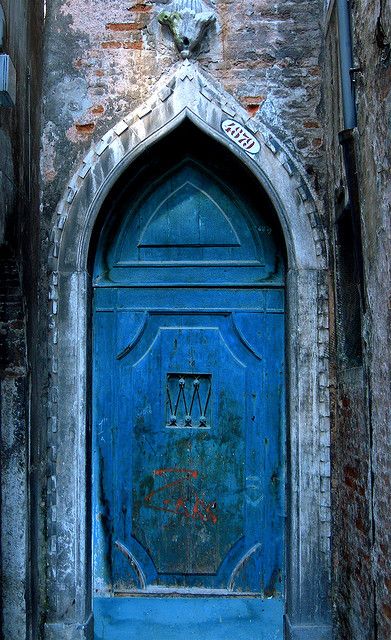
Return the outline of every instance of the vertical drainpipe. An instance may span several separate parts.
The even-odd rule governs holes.
[[[340,71],[343,104],[344,130],[349,130],[355,128],[357,123],[353,78],[353,62],[352,43],[351,28],[349,0],[337,0],[338,29],[339,37]]]
[[[355,131],[357,124],[354,83],[354,73],[359,70],[353,67],[353,57],[350,10],[350,0],[336,0],[337,6],[340,76],[341,84],[344,128],[339,134],[339,141],[342,147],[349,202],[348,207],[350,211],[353,232],[354,248],[357,270],[357,276],[360,293],[362,311],[365,312],[364,276],[361,229],[359,189],[355,145]]]

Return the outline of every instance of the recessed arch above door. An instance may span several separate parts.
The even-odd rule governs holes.
[[[224,265],[225,269],[216,269],[216,282],[229,282],[229,278],[243,276],[243,281],[269,281],[278,284],[282,282],[285,258],[285,247],[280,224],[269,197],[250,172],[232,157],[230,153],[197,129],[190,121],[185,121],[178,128],[140,157],[132,167],[132,172],[125,173],[107,198],[101,213],[103,228],[93,268],[94,277],[120,283],[124,279],[131,281],[133,277],[130,267],[138,267],[137,277],[140,281],[141,262],[149,269],[155,268],[152,277],[159,279],[159,266],[168,263],[204,263],[210,279],[210,267]],[[230,264],[241,264],[242,269],[235,274],[228,269]],[[183,138],[187,141],[186,149],[182,149]],[[182,278],[187,278],[186,271],[182,271]]]

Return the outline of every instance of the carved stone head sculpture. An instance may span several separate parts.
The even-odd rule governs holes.
[[[160,24],[167,26],[170,30],[177,48],[181,55],[185,59],[194,56],[198,53],[200,44],[209,26],[214,23],[216,18],[215,13],[211,10],[200,0],[175,0],[168,5],[166,10],[162,11],[158,16]]]

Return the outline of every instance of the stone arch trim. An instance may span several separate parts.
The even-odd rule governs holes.
[[[153,94],[143,105],[121,120],[92,146],[68,184],[67,191],[59,204],[53,226],[51,256],[58,260],[64,229],[76,222],[83,224],[87,236],[83,241],[88,242],[88,234],[94,222],[93,211],[120,174],[146,146],[165,135],[187,117],[199,127],[228,147],[256,174],[268,192],[280,214],[286,241],[297,267],[301,265],[314,268],[327,268],[327,247],[324,230],[319,213],[320,204],[315,195],[302,167],[285,144],[274,135],[262,121],[254,121],[236,101],[217,84],[200,72],[197,66],[185,61],[169,76],[162,80]],[[221,121],[232,117],[247,128],[259,141],[262,150],[253,158],[239,148],[224,135],[221,129]],[[306,255],[299,256],[298,240],[289,238],[291,226],[295,223],[293,216],[284,220],[283,216],[289,214],[289,199],[295,206],[295,217],[300,220]],[[84,247],[82,243],[77,260],[78,267],[82,268],[82,256]],[[82,215],[75,216],[75,211],[81,211]],[[312,236],[312,243],[308,238],[310,232]]]
[[[138,109],[120,121],[93,146],[72,178],[56,211],[52,229],[49,262],[49,312],[48,317],[50,390],[49,394],[47,436],[49,454],[47,496],[48,575],[47,580],[48,621],[45,627],[45,638],[92,638],[92,619],[89,605],[88,546],[84,530],[88,528],[85,446],[86,438],[87,352],[81,345],[87,345],[88,246],[97,215],[106,196],[120,175],[145,148],[172,130],[186,118],[228,147],[259,179],[271,198],[279,216],[287,244],[289,268],[288,281],[289,296],[288,359],[291,392],[289,401],[291,466],[293,477],[289,500],[291,504],[289,539],[292,550],[288,555],[288,593],[287,638],[305,638],[309,625],[313,640],[329,637],[327,592],[330,566],[330,491],[329,446],[330,416],[328,396],[328,300],[326,240],[319,213],[320,206],[300,165],[286,146],[261,122],[254,122],[242,107],[193,64],[185,61],[160,83],[153,95]],[[221,121],[231,117],[245,126],[259,140],[261,151],[255,159],[234,144],[221,131]],[[306,570],[293,558],[306,553],[310,579],[302,574]],[[307,325],[305,333],[298,330],[304,321]],[[309,487],[307,497],[303,498],[304,487]],[[73,479],[67,466],[72,465]],[[73,526],[66,526],[64,516]],[[297,513],[302,506],[305,515]],[[67,585],[59,591],[58,584]]]

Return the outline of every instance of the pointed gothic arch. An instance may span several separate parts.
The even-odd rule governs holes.
[[[328,382],[327,259],[324,232],[319,220],[319,205],[300,165],[282,142],[261,123],[254,127],[247,114],[234,100],[194,66],[186,61],[160,83],[153,95],[143,106],[115,125],[89,152],[73,177],[55,215],[50,254],[49,324],[51,388],[47,437],[51,459],[51,475],[48,486],[48,515],[47,594],[48,610],[45,639],[62,637],[71,639],[92,638],[91,584],[89,548],[88,411],[89,402],[88,349],[89,338],[88,309],[89,282],[88,261],[90,242],[104,200],[125,170],[152,144],[168,134],[186,119],[230,150],[257,178],[273,203],[284,235],[288,259],[288,319],[287,342],[288,368],[288,471],[289,481],[287,517],[287,593],[286,638],[322,640],[330,637],[329,584],[330,559],[329,538],[329,431]],[[260,143],[260,152],[253,158],[228,138],[221,129],[221,122],[231,117],[248,128]]]

